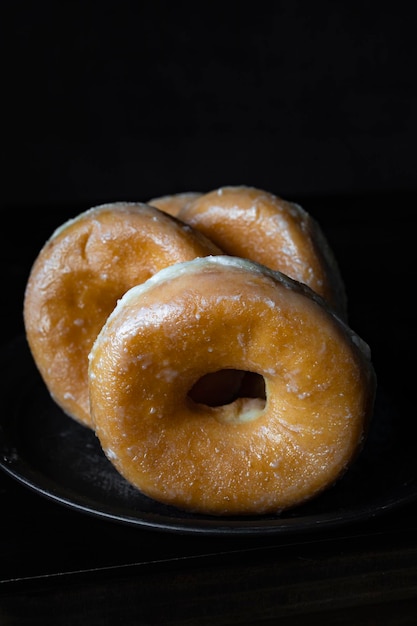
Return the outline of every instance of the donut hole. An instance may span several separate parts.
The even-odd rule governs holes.
[[[244,412],[249,407],[256,407],[257,413],[262,412],[266,405],[266,394],[265,381],[262,375],[249,371],[233,369],[222,369],[204,375],[194,384],[188,393],[189,399],[198,404],[215,408],[229,405],[238,402]]]

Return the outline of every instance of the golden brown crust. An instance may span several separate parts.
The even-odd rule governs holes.
[[[178,213],[179,218],[199,230],[212,240],[227,254],[249,259],[263,264],[269,268],[283,272],[292,278],[306,284],[326,299],[343,318],[347,320],[347,301],[345,287],[334,255],[320,225],[300,206],[259,188],[241,185],[221,187],[200,196],[193,201],[184,205]]]
[[[91,406],[96,432],[105,453],[121,474],[142,492],[159,501],[190,511],[216,515],[273,514],[308,500],[333,484],[345,472],[362,446],[372,414],[376,382],[368,347],[311,289],[282,274],[246,260],[221,255],[188,261],[163,270],[145,283],[126,292],[100,332],[91,351],[89,369]],[[240,396],[229,404],[213,407],[193,401],[188,392],[203,375],[224,369],[255,373],[265,380],[266,398]]]
[[[161,196],[153,198],[147,201],[147,203],[173,216],[178,216],[179,211],[193,201],[200,197],[203,193],[189,191],[187,192],[180,192],[168,195]]]
[[[220,250],[202,235],[183,223],[155,208],[141,203],[125,203],[121,202],[98,206],[86,211],[59,227],[45,244],[33,265],[26,288],[24,304],[24,317],[27,339],[36,363],[53,398],[66,413],[85,425],[91,427],[88,393],[87,356],[98,333],[119,298],[131,287],[143,282],[159,270],[173,263],[211,254],[217,254]]]

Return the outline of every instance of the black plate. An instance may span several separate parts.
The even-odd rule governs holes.
[[[36,369],[24,337],[19,337],[2,352],[2,378],[5,382],[5,408],[0,417],[0,466],[10,475],[26,486],[45,497],[76,510],[115,522],[171,532],[210,534],[264,534],[310,531],[364,520],[415,499],[417,495],[417,460],[404,418],[387,399],[382,390],[378,390],[375,411],[371,429],[367,442],[357,461],[336,485],[308,503],[277,516],[228,517],[224,518],[188,514],[171,507],[165,506],[142,495],[122,478],[105,457],[94,433],[65,415],[51,399]]]

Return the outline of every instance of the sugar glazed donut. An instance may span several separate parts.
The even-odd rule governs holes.
[[[187,261],[162,270],[143,284],[129,290],[118,303],[101,330],[89,355],[90,399],[95,431],[106,456],[119,472],[141,492],[155,500],[187,511],[220,516],[276,513],[299,504],[328,488],[345,472],[363,446],[372,413],[376,383],[368,346],[308,287],[249,260],[221,255]],[[237,392],[225,405],[213,406],[192,393],[199,379],[226,370],[239,371],[255,380],[256,393]]]
[[[117,202],[94,207],[67,221],[55,231],[42,248],[32,267],[26,287],[24,302],[24,320],[27,339],[36,364],[53,398],[64,412],[86,426],[91,427],[88,391],[88,354],[101,327],[121,296],[131,287],[143,282],[159,270],[171,264],[219,252],[218,248],[202,235],[183,223],[155,208],[141,203],[127,203]]]
[[[310,214],[297,204],[285,200],[269,192],[250,186],[226,186],[201,195],[191,202],[186,203],[178,212],[178,217],[202,232],[218,245],[226,254],[254,260],[274,270],[281,271],[294,279],[306,284],[327,300],[343,318],[347,320],[347,301],[345,288],[337,262],[328,241],[319,225]]]

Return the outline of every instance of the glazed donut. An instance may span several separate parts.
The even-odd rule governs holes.
[[[56,230],[42,248],[32,267],[26,287],[24,301],[24,321],[28,343],[35,362],[52,397],[65,413],[87,426],[91,427],[88,392],[88,354],[101,327],[123,293],[133,286],[143,282],[159,270],[171,264],[218,252],[218,248],[201,234],[176,219],[146,204],[115,202],[94,207],[67,221]]]
[[[89,356],[90,403],[95,429],[105,455],[123,477],[148,498],[191,512],[220,516],[274,514],[304,502],[334,484],[352,463],[366,438],[373,407],[376,381],[368,347],[332,310],[323,299],[305,285],[247,259],[218,255],[176,264],[160,271],[146,282],[129,290],[120,300],[99,333]],[[229,368],[264,382],[264,391],[248,398],[238,394],[230,403],[215,407],[193,399],[191,391],[201,378]]]
[[[202,193],[189,191],[190,192],[182,192],[156,197],[147,201],[147,203],[173,216],[178,216],[179,211],[190,202],[195,200],[202,195]]]
[[[191,202],[185,204],[178,213],[179,218],[202,232],[218,245],[225,253],[256,261],[272,269],[281,271],[294,279],[306,284],[327,300],[342,317],[347,321],[347,301],[345,287],[333,252],[319,224],[300,205],[284,200],[269,192],[250,186],[226,186],[201,195]]]

